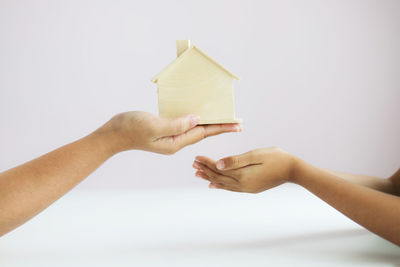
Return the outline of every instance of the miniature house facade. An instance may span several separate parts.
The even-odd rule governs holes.
[[[158,95],[159,113],[160,117],[169,118],[173,118],[189,114],[195,114],[200,116],[200,124],[235,123],[241,122],[240,119],[235,118],[233,88],[233,79],[239,80],[239,78],[226,69],[195,46],[190,46],[190,40],[177,40],[177,58],[156,76],[151,81],[157,84]]]

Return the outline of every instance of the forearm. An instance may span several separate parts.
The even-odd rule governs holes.
[[[240,125],[236,124],[198,125],[201,118],[193,114],[173,119],[161,118],[146,112],[133,111],[118,114],[92,134],[75,142],[58,149],[32,161],[7,171],[0,174],[0,236],[20,225],[37,214],[78,184],[110,157],[118,152],[136,149],[149,151],[164,154],[172,154],[186,146],[197,142],[207,137],[229,132],[237,132],[241,130]]]
[[[400,198],[398,197],[355,184],[340,178],[324,170],[312,166],[304,162],[299,160],[296,166],[293,181],[302,186],[326,202],[351,219],[373,232],[399,245],[400,245],[400,213],[398,212],[400,207]]]
[[[325,171],[338,177],[353,183],[368,187],[379,191],[391,194],[397,194],[397,191],[391,179],[387,178],[382,178],[364,175],[352,174],[335,171],[334,170],[322,169],[325,170]]]
[[[114,154],[108,145],[108,141],[106,135],[94,133],[77,141],[62,147],[36,159],[2,173],[0,173],[0,236],[10,231],[28,220],[47,207],[78,184],[110,157]]]

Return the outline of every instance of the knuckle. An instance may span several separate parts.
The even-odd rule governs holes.
[[[179,133],[183,132],[185,128],[185,121],[183,120],[179,120],[179,121],[176,126],[176,131]]]
[[[202,126],[198,128],[202,129],[201,130],[201,136],[200,134],[201,138],[200,138],[201,140],[207,138],[209,135],[205,127]]]
[[[227,166],[236,166],[240,164],[240,159],[237,157],[231,157],[227,159]]]
[[[213,181],[217,181],[217,177],[215,177],[214,173],[207,171],[206,173]]]

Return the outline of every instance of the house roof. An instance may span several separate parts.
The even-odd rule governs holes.
[[[185,51],[179,56],[171,63],[168,65],[150,81],[156,83],[161,75],[168,70],[172,68],[177,64],[185,57],[187,56],[189,51],[194,50],[198,51],[198,52],[221,69],[222,70],[228,74],[233,78],[237,80],[239,80],[239,77],[238,77],[224,67],[215,60],[209,56],[204,52],[202,50],[195,46],[193,46],[191,47]]]

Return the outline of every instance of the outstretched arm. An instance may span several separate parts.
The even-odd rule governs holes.
[[[29,162],[4,172],[0,173],[0,237],[30,219],[55,201],[79,183],[109,158],[115,154],[124,150],[135,149],[145,150],[165,154],[172,154],[187,145],[195,143],[206,137],[226,132],[240,131],[240,125],[233,124],[198,126],[199,118],[195,116],[188,116],[172,120],[159,118],[151,114],[143,112],[128,112],[117,115],[103,126],[91,134],[77,141],[62,147]]]
[[[296,172],[296,178],[292,181],[302,186],[332,206],[351,219],[369,230],[400,246],[400,197],[382,192],[352,183],[323,170],[301,161]],[[387,186],[391,193],[396,193],[396,188]],[[387,182],[390,183],[390,179],[381,179]]]
[[[325,169],[321,169],[331,174],[341,178],[347,181],[374,189],[383,192],[391,194],[397,194],[397,190],[395,186],[394,185],[393,180],[387,178],[383,178],[371,176],[345,173],[337,171]]]
[[[24,164],[4,172],[0,174],[0,236],[10,231],[36,215],[79,183],[97,168],[113,154],[103,136],[96,134],[92,134],[77,141],[62,147],[47,154]]]
[[[399,192],[397,184],[400,178],[400,170],[388,179],[383,179],[370,177],[365,180],[360,176],[345,175],[315,167],[277,148],[268,148],[251,151],[244,154],[225,158],[217,162],[203,156],[197,157],[194,166],[197,170],[196,175],[211,182],[210,187],[242,192],[258,193],[286,182],[292,182],[302,186],[338,210],[351,219],[373,232],[400,246],[400,197],[396,196]],[[375,190],[381,188],[383,192]]]

